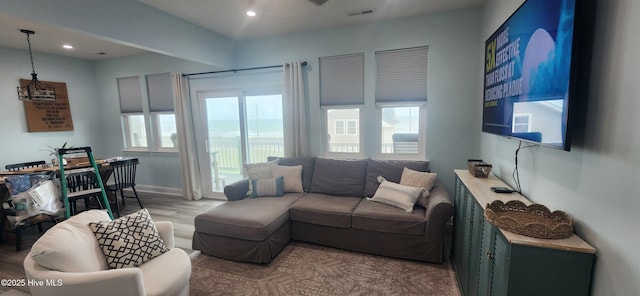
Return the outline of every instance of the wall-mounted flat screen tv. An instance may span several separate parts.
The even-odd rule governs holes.
[[[578,62],[576,50],[578,50],[574,32],[579,26],[576,20],[576,0],[529,0],[522,4],[486,41],[485,48],[483,119],[482,128],[483,132],[505,136],[566,150],[570,149],[569,135],[571,110],[577,99],[586,101],[586,97],[578,99],[574,93],[578,68],[571,64]]]

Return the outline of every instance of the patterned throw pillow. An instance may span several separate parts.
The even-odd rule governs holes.
[[[250,182],[253,187],[253,191],[251,197],[279,197],[284,195],[284,183],[283,178],[281,175],[280,177],[269,179],[251,179]]]
[[[424,189],[423,193],[418,200],[417,204],[418,204],[426,208],[429,196],[432,189],[437,179],[437,173],[421,172],[404,167],[399,184],[408,186],[419,187]]]
[[[424,189],[416,187],[402,185],[388,181],[379,175],[378,180],[380,184],[373,197],[369,199],[369,200],[386,204],[400,208],[411,214],[416,202],[421,195]]]
[[[168,250],[160,236],[146,208],[129,215],[124,216],[112,221],[92,222],[88,224],[94,233],[110,268],[115,268],[136,267],[147,261],[160,255]]]
[[[305,191],[303,189],[302,176],[303,165],[293,166],[272,166],[272,175],[275,177],[283,176],[284,180],[284,192],[292,192],[301,193]]]

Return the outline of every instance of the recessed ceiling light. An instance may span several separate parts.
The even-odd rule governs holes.
[[[247,16],[249,16],[253,17],[257,15],[255,11],[252,10],[248,10],[246,13]]]
[[[64,44],[62,47],[66,49],[73,49],[74,47],[73,46],[68,44]]]

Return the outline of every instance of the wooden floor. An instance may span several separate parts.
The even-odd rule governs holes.
[[[173,222],[175,235],[175,245],[188,253],[192,253],[191,244],[194,227],[194,217],[200,213],[205,211],[222,203],[224,201],[210,199],[206,199],[195,201],[188,201],[176,196],[157,195],[146,193],[140,193],[141,201],[150,213],[154,221],[169,221]],[[15,251],[15,246],[14,242],[6,242],[0,245],[0,279],[21,279],[25,278],[22,262],[28,253],[32,244],[37,238],[37,228],[33,227],[23,232],[22,250],[18,252]],[[140,209],[135,199],[127,199],[125,208],[121,210],[121,215],[132,213]],[[9,288],[0,286],[0,293],[10,290]],[[18,288],[18,290],[28,293],[28,288]]]

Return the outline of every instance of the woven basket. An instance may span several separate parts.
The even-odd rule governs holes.
[[[526,205],[522,202],[516,200],[508,201],[506,204],[498,200],[487,205],[484,214],[486,220],[492,224],[502,229],[519,234],[531,237],[546,239],[560,239],[567,238],[573,235],[573,224],[572,220],[565,212],[559,211],[551,212],[548,208],[543,205],[538,204]]]
[[[468,159],[467,163],[468,165],[468,169],[469,173],[475,177],[486,178],[488,177],[490,172],[492,168],[492,165],[484,162],[482,160],[476,159]]]

